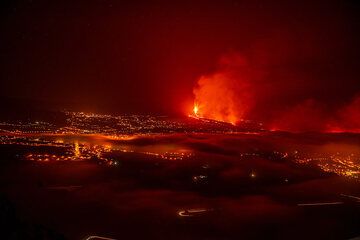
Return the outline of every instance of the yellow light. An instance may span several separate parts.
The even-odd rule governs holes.
[[[198,112],[199,108],[198,110],[198,106],[195,102],[193,110],[195,116],[196,115],[197,117]]]
[[[78,141],[75,141],[74,146],[74,153],[75,157],[79,157],[81,154]]]

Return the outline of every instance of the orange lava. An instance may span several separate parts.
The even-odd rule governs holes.
[[[197,104],[195,103],[194,102],[193,112],[195,116],[198,116],[198,111],[199,109]]]
[[[199,78],[193,90],[195,99],[194,100],[193,113],[195,117],[203,118],[235,124],[244,118],[250,108],[253,104],[253,100],[252,91],[250,87],[253,74],[245,58],[238,54],[228,54],[220,59],[218,68],[214,72],[207,75],[204,75]]]
[[[194,111],[195,116],[200,117],[211,119],[219,121],[228,122],[234,124],[239,120],[238,118],[241,114],[238,107],[235,103],[236,101],[233,91],[231,87],[231,82],[227,81],[226,76],[220,74],[216,74],[208,77],[202,77],[199,79],[197,88],[194,89],[195,98]]]

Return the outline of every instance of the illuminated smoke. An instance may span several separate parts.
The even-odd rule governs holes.
[[[200,77],[193,91],[195,98],[193,111],[196,116],[206,118],[227,122],[235,124],[244,117],[251,105],[252,97],[250,86],[250,72],[248,64],[244,58],[237,54],[232,54],[221,58],[218,71],[212,74]]]
[[[360,96],[356,96],[358,97],[354,98],[351,104],[342,109],[341,113],[340,113],[344,123],[345,123],[345,126],[342,128],[346,128],[351,131],[351,130],[355,131],[360,132]]]
[[[350,132],[360,132],[360,96],[357,96],[353,98],[351,102],[343,107],[337,112],[337,116],[336,119],[329,124],[329,131],[337,132],[341,132],[345,131]]]
[[[327,110],[320,102],[313,100],[308,100],[280,113],[278,117],[272,120],[270,127],[273,130],[278,130],[296,132],[312,131],[325,132],[360,132],[360,97],[355,97],[350,103],[338,108],[334,108]]]
[[[305,101],[300,103],[293,106],[288,109],[285,109],[281,112],[277,114],[276,118],[272,119],[269,125],[271,130],[278,130],[295,132],[312,131],[325,131],[326,129],[328,119],[326,115],[323,110],[323,106],[313,99],[309,99]]]
[[[234,124],[239,123],[242,119],[262,122],[267,129],[295,132],[317,131],[322,132],[360,132],[360,96],[355,97],[349,102],[342,105],[329,104],[329,99],[320,100],[315,97],[322,91],[326,78],[314,78],[312,74],[307,73],[294,67],[288,67],[280,60],[267,61],[256,55],[245,58],[242,54],[231,53],[221,58],[217,70],[210,74],[204,75],[198,79],[197,83],[193,90],[194,96],[193,116],[227,122]]]

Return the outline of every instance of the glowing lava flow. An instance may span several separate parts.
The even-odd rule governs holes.
[[[200,111],[199,112],[200,108],[199,106],[195,101],[193,108],[192,113],[187,116],[196,119],[200,119],[206,121],[218,122],[225,123],[229,124],[236,125],[236,121],[225,121],[214,118],[208,118],[204,117]]]
[[[195,102],[191,113],[188,115],[188,117],[198,119],[202,118],[203,117],[199,115],[199,105]]]
[[[220,59],[218,68],[215,72],[201,76],[198,80],[193,89],[195,105],[193,111],[196,117],[199,117],[221,122],[226,122],[234,125],[246,116],[250,109],[254,104],[254,98],[253,94],[252,83],[257,76],[253,72],[252,68],[248,64],[246,59],[242,56],[238,54],[229,54]]]
[[[198,116],[198,111],[199,109],[197,104],[195,103],[194,105],[193,112],[195,116]]]

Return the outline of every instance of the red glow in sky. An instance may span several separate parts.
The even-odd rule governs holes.
[[[358,55],[360,56],[357,5],[344,1],[328,1],[325,8],[321,1],[175,1],[110,1],[32,1],[19,0],[2,2],[0,50],[0,62],[3,67],[0,85],[0,109],[10,109],[8,102],[15,106],[15,101],[24,101],[37,107],[109,113],[137,113],[167,115],[177,115],[192,112],[194,101],[198,106],[197,116],[235,123],[243,119],[255,120],[288,129],[317,129],[318,124],[314,124],[311,113],[303,128],[294,109],[318,113],[318,119],[331,117],[338,124],[343,121],[341,128],[353,129],[358,121],[355,110],[345,110],[346,106],[360,92]],[[287,119],[287,116],[297,121],[299,126],[281,123],[275,119]],[[318,103],[314,112],[306,110],[308,100]]]
[[[296,132],[316,131],[325,132],[359,132],[360,128],[360,97],[356,96],[351,100],[340,105],[328,106],[326,101],[321,101],[310,95],[303,100],[302,98],[296,99],[288,95],[296,85],[298,87],[297,91],[305,96],[309,94],[301,81],[297,82],[292,82],[287,78],[273,79],[269,73],[272,69],[269,70],[268,66],[262,66],[257,62],[249,62],[249,58],[239,53],[233,53],[224,55],[220,60],[217,69],[212,73],[200,77],[197,82],[193,90],[194,96],[194,100],[193,113],[195,117],[211,119],[235,124],[244,119],[248,120],[257,116],[259,121],[264,122],[268,129]],[[295,77],[300,79],[305,76],[299,75]]]

